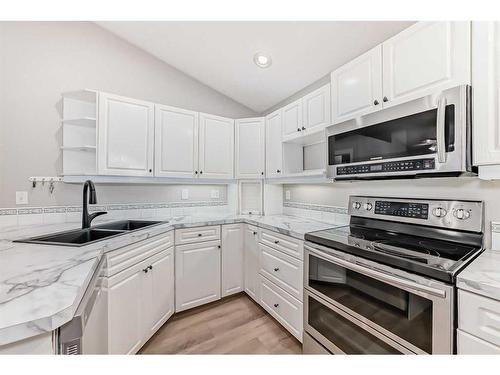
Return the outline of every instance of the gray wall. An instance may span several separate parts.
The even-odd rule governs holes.
[[[253,111],[188,76],[117,37],[93,23],[85,22],[0,22],[0,207],[15,207],[15,190],[29,191],[29,206],[74,204],[80,202],[80,186],[58,185],[54,194],[50,195],[45,188],[31,189],[28,176],[54,176],[63,172],[60,149],[62,138],[60,124],[61,92],[86,88],[91,88],[137,98],[235,118],[256,115]],[[130,185],[126,186],[98,186],[101,202],[160,202],[180,196],[180,188],[173,186]],[[201,199],[209,199],[209,188],[194,187],[191,196]],[[223,186],[218,188],[225,195]]]
[[[345,182],[335,182],[330,184],[312,185],[285,185],[284,190],[290,190],[291,196],[290,201],[346,207],[349,195],[368,195],[394,197],[435,198],[474,200],[481,200],[485,202],[485,227],[487,234],[487,243],[490,243],[490,221],[500,221],[500,181],[483,181],[473,177],[456,177],[454,178],[432,178],[409,180],[392,180]]]

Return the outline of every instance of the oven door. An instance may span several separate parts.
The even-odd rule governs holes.
[[[458,87],[380,111],[330,127],[327,132],[328,140],[328,176],[337,179],[370,178],[393,177],[426,173],[461,173],[471,170],[471,151],[470,144],[467,140],[470,136],[470,86],[459,86]]]
[[[333,255],[332,251],[328,252],[306,245],[305,249],[304,296],[304,329],[319,342],[334,353],[363,354],[432,353],[439,354],[451,354],[453,350],[453,314],[454,288],[448,285],[416,276],[405,278],[403,270],[391,273],[349,261]],[[418,277],[422,282],[415,282]]]

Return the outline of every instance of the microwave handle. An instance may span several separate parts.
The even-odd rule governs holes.
[[[447,102],[445,96],[438,101],[437,110],[436,130],[437,132],[436,138],[437,142],[436,146],[437,158],[439,163],[446,163],[446,155],[445,132],[445,120],[446,106]]]

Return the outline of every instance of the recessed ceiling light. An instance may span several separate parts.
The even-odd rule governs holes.
[[[272,62],[271,57],[261,52],[257,52],[254,56],[254,62],[258,67],[263,68],[268,68],[271,64]]]

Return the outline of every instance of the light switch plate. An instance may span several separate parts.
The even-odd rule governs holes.
[[[291,198],[291,192],[290,190],[286,190],[285,194],[285,198],[286,200],[290,200]]]
[[[186,200],[189,199],[189,190],[187,189],[182,189],[181,194],[181,198],[182,200]]]
[[[28,192],[26,191],[16,191],[16,204],[20,205],[21,204],[28,204]]]
[[[219,197],[219,190],[215,189],[211,190],[211,198],[213,198],[218,199]]]

